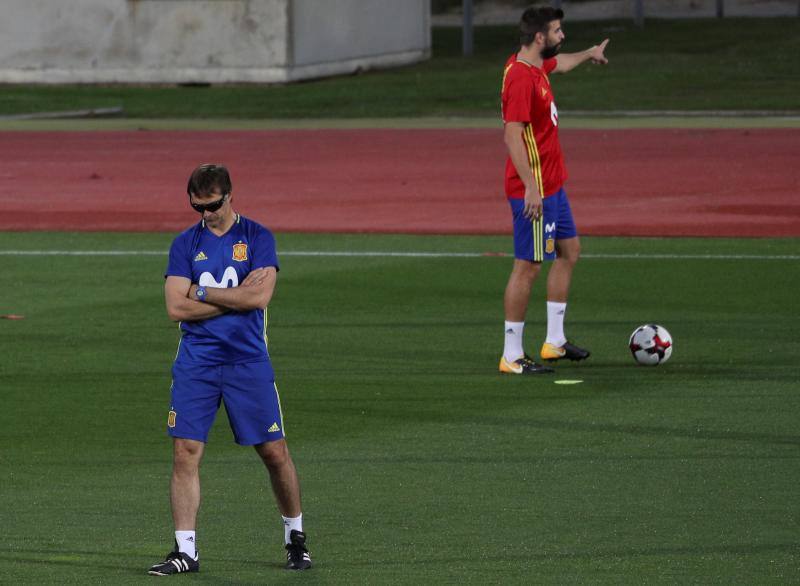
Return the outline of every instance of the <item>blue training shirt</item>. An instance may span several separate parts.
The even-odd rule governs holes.
[[[229,231],[220,237],[213,234],[202,221],[183,232],[172,242],[165,276],[178,276],[190,279],[192,283],[208,287],[237,287],[253,269],[272,266],[279,270],[274,236],[268,229],[237,214],[236,221]],[[231,312],[201,321],[181,322],[180,327],[182,334],[176,361],[184,364],[211,365],[269,361],[266,338],[266,310],[258,309],[244,312]]]

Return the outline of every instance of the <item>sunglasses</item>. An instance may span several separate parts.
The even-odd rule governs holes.
[[[228,198],[229,194],[225,193],[220,199],[210,203],[206,204],[197,204],[192,201],[190,195],[190,204],[193,209],[198,212],[202,214],[207,211],[210,212],[214,212],[220,209]]]

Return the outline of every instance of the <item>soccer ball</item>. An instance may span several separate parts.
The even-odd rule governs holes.
[[[639,326],[630,336],[629,345],[630,350],[634,358],[639,365],[654,366],[666,362],[670,357],[673,349],[671,336],[667,330],[662,326],[653,324]]]

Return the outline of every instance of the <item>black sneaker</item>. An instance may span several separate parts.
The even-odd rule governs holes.
[[[290,533],[290,543],[285,546],[287,553],[287,562],[285,568],[291,570],[305,570],[312,567],[311,559],[305,544],[306,537],[305,533],[293,529]]]
[[[165,560],[152,566],[148,572],[150,575],[159,576],[165,576],[179,573],[194,572],[199,572],[199,560],[191,558],[188,554],[178,551],[177,542],[174,550],[167,555]]]
[[[553,373],[553,369],[534,362],[527,354],[525,356],[513,362],[508,361],[502,356],[499,366],[499,372],[507,374],[516,374],[529,375]]]
[[[578,361],[586,359],[590,356],[590,352],[584,349],[567,342],[563,346],[559,347],[545,342],[542,347],[540,354],[542,359],[548,361],[554,361],[562,359],[567,359],[573,361]]]

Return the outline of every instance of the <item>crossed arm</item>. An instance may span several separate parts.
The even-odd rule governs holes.
[[[606,64],[609,62],[603,53],[610,39],[605,39],[602,43],[593,46],[586,50],[575,53],[568,53],[558,54],[556,65],[554,72],[565,73],[573,69],[586,61],[590,60],[596,64]]]
[[[252,270],[239,286],[231,288],[206,288],[206,302],[197,301],[194,295],[198,285],[192,283],[188,278],[176,276],[167,276],[165,284],[165,297],[167,313],[172,321],[200,321],[221,315],[230,311],[247,311],[266,308],[273,294],[277,276],[276,267],[264,267]]]

